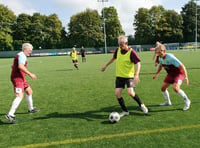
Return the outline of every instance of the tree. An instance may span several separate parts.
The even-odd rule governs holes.
[[[102,18],[104,14],[105,23],[106,33],[106,37],[108,45],[108,46],[112,46],[116,45],[118,36],[121,34],[125,34],[125,33],[122,29],[121,23],[120,22],[118,18],[117,10],[113,7],[108,7],[110,8],[103,8],[102,13]]]
[[[149,12],[148,9],[144,8],[140,8],[136,13],[135,17],[134,21],[135,19],[133,26],[134,24],[135,32],[135,42],[138,44],[142,44],[149,43],[149,41],[152,37],[152,30],[151,17]]]
[[[184,27],[183,31],[184,41],[187,42],[194,42],[195,40],[196,24],[195,25],[196,21],[196,2],[195,4],[194,0],[191,0],[186,4],[182,8],[181,14],[183,19],[183,29]],[[199,40],[200,37],[200,30],[199,26],[200,22],[200,7],[198,4],[197,6],[197,22],[198,20],[197,25],[198,25],[197,28],[197,36]]]
[[[65,29],[65,27],[63,27],[61,31],[61,38],[60,43],[56,46],[59,48],[61,48],[72,47],[69,41],[68,35]]]
[[[182,25],[183,23],[182,16],[173,10],[166,10],[161,6],[154,6],[150,9],[142,8],[139,9],[135,16],[135,20],[134,24],[136,32],[135,33],[135,40],[137,44],[153,44],[157,41],[170,42],[177,42],[181,41],[183,36],[182,31]]]
[[[14,28],[13,39],[16,40],[21,40],[26,41],[29,39],[26,37],[30,36],[28,35],[29,29],[29,27],[31,23],[31,16],[23,13],[21,14],[17,17],[16,24],[15,23],[13,30]]]
[[[13,50],[13,46],[12,45],[13,41],[12,34],[12,29],[11,29],[12,27],[15,23],[16,17],[13,12],[3,5],[0,5],[0,50]]]
[[[68,25],[69,35],[71,44],[75,45],[80,46],[84,45],[84,47],[99,47],[103,42],[103,34],[101,28],[101,19],[97,11],[96,10],[86,9],[86,11],[82,12],[72,16],[70,19],[70,23]]]
[[[60,44],[61,40],[62,31],[63,27],[62,29],[62,24],[60,20],[59,20],[57,15],[56,14],[52,14],[45,18],[44,27],[44,28],[41,34],[42,34],[42,39],[44,43],[45,41],[45,47],[54,48],[55,48]]]
[[[160,34],[161,36],[160,37],[161,41],[166,42],[179,42],[181,41],[183,37],[182,28],[183,21],[182,16],[178,14],[178,13],[173,10],[168,10],[164,12],[162,17],[161,20],[162,28],[161,26]]]
[[[16,20],[16,24],[13,27],[13,45],[16,51],[17,50],[21,50],[21,46],[23,42],[25,42],[29,41],[29,38],[30,34],[29,36],[31,21],[31,16],[23,13],[19,15],[18,16]]]
[[[33,16],[32,16],[25,14],[20,14],[17,18],[17,20],[15,26],[13,27],[14,33],[13,32],[14,42],[14,46],[17,48],[15,49],[19,49],[19,45],[21,48],[21,44],[24,42],[28,42],[32,43],[35,49],[48,48],[57,48],[57,46],[61,46],[61,35],[63,30],[61,21],[59,20],[57,15],[56,14],[52,14],[48,16],[44,15],[42,15],[39,13],[34,13]]]
[[[165,20],[163,16],[164,16],[165,8],[164,10],[163,6],[152,6],[152,7],[149,11],[151,19],[151,37],[150,37],[151,39],[149,43],[154,43],[158,40],[162,40],[161,37],[162,39],[163,24],[162,20]]]
[[[34,13],[32,17],[31,18],[31,23],[29,27],[28,35],[27,39],[28,37],[28,41],[32,43],[35,49],[39,49],[43,44],[43,35],[42,37],[44,28],[45,27],[44,24],[46,17],[47,16],[42,15],[39,13]]]

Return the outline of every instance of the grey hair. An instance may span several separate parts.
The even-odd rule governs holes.
[[[128,38],[124,35],[120,35],[118,38],[118,44],[121,40],[122,41],[125,43],[129,42],[128,41]]]
[[[25,48],[30,48],[32,51],[33,47],[32,44],[28,43],[23,43],[22,46],[22,50],[27,49]]]

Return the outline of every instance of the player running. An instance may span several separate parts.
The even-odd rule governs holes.
[[[33,106],[32,93],[33,93],[32,89],[28,83],[25,79],[26,74],[27,75],[34,80],[38,79],[37,78],[36,75],[28,71],[27,66],[27,56],[31,56],[30,55],[32,52],[33,46],[29,43],[24,43],[22,46],[22,51],[18,53],[15,57],[13,62],[11,76],[11,80],[13,84],[14,88],[14,91],[16,96],[14,100],[10,109],[9,113],[4,116],[12,123],[15,123],[15,112],[24,97],[24,92],[26,92],[26,100],[28,104],[28,113],[32,113],[39,112],[39,110],[34,108]]]
[[[140,65],[140,60],[136,53],[132,48],[128,46],[128,40],[126,36],[122,35],[118,37],[118,43],[119,47],[115,50],[115,52],[113,56],[108,62],[101,70],[103,72],[105,71],[108,66],[116,60],[116,77],[115,86],[116,84],[115,94],[119,104],[121,106],[122,112],[120,115],[120,117],[122,117],[130,114],[124,102],[124,100],[122,96],[122,91],[124,87],[125,89],[125,84],[127,87],[128,93],[138,104],[141,109],[145,114],[148,113],[148,109],[141,101],[138,95],[135,93],[134,88],[134,83],[138,83],[139,81],[139,76],[141,64]],[[134,67],[136,64],[136,71],[135,73]]]
[[[183,99],[185,103],[183,110],[185,111],[189,109],[190,107],[191,101],[190,101],[185,93],[180,87],[185,77],[186,83],[188,86],[189,82],[186,68],[185,68],[184,64],[179,61],[173,54],[167,53],[166,54],[166,49],[164,45],[163,44],[159,44],[157,48],[156,53],[159,57],[159,65],[158,69],[156,73],[153,77],[153,79],[156,79],[162,69],[163,66],[167,73],[167,74],[161,87],[161,90],[165,99],[165,102],[160,104],[161,106],[166,105],[172,105],[170,98],[169,93],[167,89],[170,85],[171,84],[173,84],[173,90],[180,95]]]
[[[78,54],[74,46],[72,49],[72,53],[71,51],[70,56],[72,59],[73,64],[74,62],[74,66],[78,71]]]

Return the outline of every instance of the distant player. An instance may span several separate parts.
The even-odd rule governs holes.
[[[82,45],[81,49],[80,54],[81,52],[82,62],[86,62],[86,56],[85,49]]]
[[[27,56],[31,56],[30,55],[32,52],[33,46],[29,43],[24,43],[22,46],[22,51],[18,53],[15,57],[13,62],[11,76],[11,80],[13,84],[14,88],[14,91],[16,96],[14,100],[10,109],[9,113],[4,116],[12,123],[15,123],[15,115],[14,115],[16,110],[24,97],[24,91],[27,95],[26,96],[26,100],[28,104],[28,113],[32,113],[39,112],[39,110],[34,108],[33,106],[32,93],[33,93],[32,89],[29,84],[25,79],[26,74],[27,75],[34,80],[38,79],[37,78],[36,75],[27,70]]]
[[[156,71],[158,69],[158,66],[159,66],[159,60],[158,59],[159,59],[159,57],[156,52],[158,46],[160,45],[161,43],[157,41],[156,44],[155,52],[153,56],[153,61],[155,59],[155,67],[156,67]],[[155,59],[156,58],[156,59]]]
[[[71,51],[70,55],[72,59],[73,64],[74,62],[74,66],[78,71],[78,54],[74,46],[72,49],[72,53]]]
[[[185,77],[186,83],[188,86],[189,82],[186,68],[185,67],[173,54],[167,53],[166,54],[166,49],[164,45],[163,44],[159,44],[157,48],[156,53],[159,57],[159,65],[158,69],[156,73],[153,77],[153,79],[156,79],[162,69],[163,66],[167,73],[167,74],[161,87],[161,90],[164,96],[165,100],[165,102],[160,104],[161,105],[171,105],[171,102],[168,90],[166,89],[171,85],[169,84],[173,84],[173,90],[180,95],[183,99],[185,103],[183,110],[185,111],[189,109],[190,107],[191,102],[185,93],[180,87]]]
[[[103,72],[105,71],[108,66],[116,60],[116,73],[115,90],[115,94],[119,104],[121,106],[122,112],[120,115],[120,117],[122,117],[130,114],[125,104],[124,100],[122,96],[122,91],[127,85],[127,90],[129,95],[135,100],[141,109],[145,114],[148,113],[148,109],[141,101],[138,95],[135,93],[134,88],[134,83],[138,83],[139,81],[139,76],[141,64],[140,65],[140,60],[136,53],[132,48],[128,46],[128,40],[126,36],[122,35],[118,37],[118,43],[119,47],[115,50],[115,52],[113,56],[108,62],[101,70]],[[136,73],[134,68],[135,67],[136,64]]]

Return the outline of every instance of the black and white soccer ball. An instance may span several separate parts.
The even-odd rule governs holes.
[[[120,116],[118,112],[111,112],[109,116],[109,120],[112,124],[113,123],[119,122],[120,118]]]

